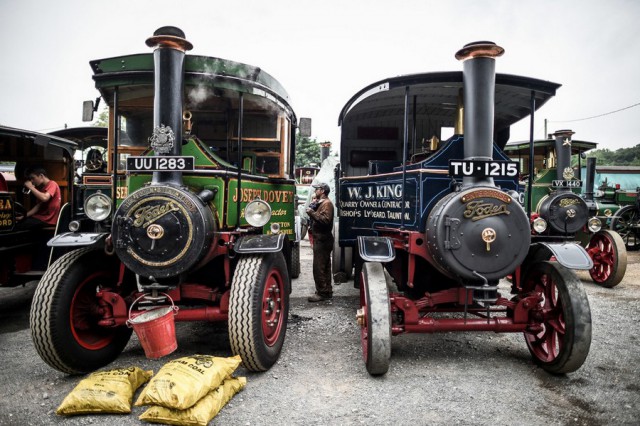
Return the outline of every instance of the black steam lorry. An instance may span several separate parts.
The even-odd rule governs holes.
[[[344,277],[354,272],[354,283],[360,290],[360,307],[356,314],[366,368],[373,376],[388,372],[392,347],[391,337],[405,333],[425,333],[467,331],[521,332],[534,361],[548,372],[561,374],[577,370],[587,358],[591,341],[591,318],[588,297],[573,269],[589,269],[594,265],[583,247],[573,241],[544,234],[550,223],[526,209],[520,192],[518,163],[510,160],[504,152],[512,124],[533,113],[554,95],[560,84],[520,76],[495,73],[495,61],[505,50],[490,41],[466,44],[455,56],[463,62],[463,72],[439,72],[397,76],[368,85],[351,98],[340,113],[341,137],[340,166],[337,170],[339,271]],[[447,128],[453,130],[453,135],[442,141]],[[505,276],[512,279],[503,295],[505,281]],[[555,219],[567,222],[567,215]]]
[[[79,181],[83,209],[76,216],[92,223],[71,220],[68,231],[49,241],[50,246],[63,248],[68,252],[50,266],[36,290],[31,309],[31,333],[37,352],[49,366],[69,374],[83,374],[108,364],[122,352],[132,333],[126,322],[154,309],[176,306],[174,321],[227,322],[232,353],[240,355],[247,370],[267,371],[279,358],[286,334],[292,278],[299,274],[299,246],[294,232],[295,190],[294,167],[295,136],[299,123],[283,87],[274,78],[258,67],[218,58],[185,54],[193,47],[179,28],[161,27],[145,42],[154,52],[90,61],[95,85],[108,107],[108,145],[102,156],[106,169],[92,162]],[[98,107],[91,100],[84,103],[87,120]],[[94,162],[96,153],[83,161]],[[305,128],[310,129],[310,121],[304,121]]]

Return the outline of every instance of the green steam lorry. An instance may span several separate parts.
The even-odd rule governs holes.
[[[175,321],[227,321],[231,351],[241,356],[245,367],[253,371],[267,371],[278,359],[286,336],[291,279],[299,274],[299,248],[294,229],[295,191],[294,168],[294,138],[299,124],[284,87],[260,68],[219,58],[187,55],[192,46],[178,27],[163,27],[145,42],[154,52],[91,61],[94,83],[109,107],[108,170],[91,181],[103,189],[87,191],[83,214],[94,221],[93,229],[71,222],[70,231],[51,240],[48,244],[70,250],[48,269],[36,291],[31,310],[31,332],[38,354],[52,367],[68,374],[80,374],[97,369],[117,358],[133,333],[126,322],[150,310],[175,306]],[[84,106],[89,119],[96,107],[88,100]]]

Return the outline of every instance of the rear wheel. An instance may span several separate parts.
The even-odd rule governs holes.
[[[611,229],[618,232],[624,242],[627,250],[636,250],[640,249],[640,214],[634,205],[628,205],[619,210],[613,217],[611,223]]]
[[[119,293],[124,297],[132,291],[118,291],[116,286],[118,267],[116,259],[106,255],[101,251],[79,249],[68,253],[59,258],[46,272],[40,281],[33,298],[30,315],[30,325],[33,342],[38,353],[45,362],[59,371],[70,374],[81,374],[93,371],[110,363],[120,354],[129,340],[132,330],[125,326],[107,327],[99,325],[99,321],[104,318],[101,312],[103,308],[99,303],[101,299],[96,296],[97,291],[104,290]]]
[[[587,248],[587,252],[592,259],[594,264],[593,268],[588,270],[593,280],[598,284],[608,288],[614,287],[621,282],[625,274],[627,265],[627,254],[624,242],[618,233],[608,230],[603,230],[593,235]]]
[[[301,269],[300,260],[300,244],[294,244],[291,251],[291,278],[298,278],[300,274]]]
[[[279,357],[284,341],[287,327],[289,303],[289,277],[285,260],[281,252],[261,255],[245,256],[238,261],[232,283],[229,304],[229,317],[228,324],[231,347],[234,354],[240,355],[246,368],[252,371],[266,371],[276,362]]]
[[[334,281],[336,284],[345,283],[353,277],[352,273],[353,269],[353,251],[352,247],[341,247],[339,244],[339,225],[337,222],[334,226],[334,245],[332,255],[332,272],[334,277]]]
[[[540,323],[541,329],[536,332],[524,332],[527,345],[536,363],[548,372],[556,374],[568,373],[577,370],[585,361],[590,348],[591,338],[591,317],[588,299],[580,281],[574,272],[555,262],[543,261],[532,267],[523,278],[523,286],[526,293],[537,293],[541,299],[539,307],[531,312],[533,320]]]
[[[361,331],[361,343],[367,371],[372,375],[382,375],[388,371],[391,353],[391,316],[387,285],[383,267],[381,263],[365,262],[362,268],[360,295],[360,308],[357,316]]]

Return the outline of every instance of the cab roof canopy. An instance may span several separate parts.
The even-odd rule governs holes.
[[[518,155],[529,155],[530,151],[529,145],[530,147],[529,141],[511,141],[503,148],[508,155],[520,154]],[[573,139],[571,142],[571,154],[573,155],[588,151],[597,147],[598,143]],[[534,155],[545,155],[550,150],[555,148],[555,139],[545,139],[543,140],[534,140]]]
[[[440,127],[455,127],[458,99],[463,87],[463,71],[433,72],[393,77],[370,84],[355,94],[345,105],[340,113],[338,123],[341,127],[346,121],[351,125],[356,125],[358,121],[369,121],[373,118],[382,122],[401,119],[404,115],[405,87],[409,87],[409,118],[414,114],[412,107],[415,98],[416,109],[415,113],[418,121],[428,122],[435,129],[424,131],[428,134],[439,134]],[[496,73],[496,79],[494,132],[501,137],[494,138],[502,149],[508,140],[510,126],[530,114],[531,96],[534,95],[536,110],[544,105],[556,92],[560,84],[527,77]]]
[[[33,143],[44,147],[49,146],[56,146],[66,151],[72,156],[77,147],[76,143],[70,140],[61,137],[48,134],[44,134],[28,130],[15,128],[4,126],[0,126],[0,144],[21,143]]]
[[[193,55],[185,55],[185,100],[190,108],[208,100],[224,98],[236,99],[239,93],[251,94],[263,99],[266,104],[277,105],[296,121],[290,102],[289,95],[278,81],[260,68],[237,62],[218,58]],[[113,95],[116,87],[119,87],[119,99],[125,101],[130,98],[138,99],[144,96],[153,97],[154,68],[152,52],[90,61],[90,65],[94,73],[93,79],[102,96],[109,105],[113,105]],[[140,92],[147,90],[146,94]]]

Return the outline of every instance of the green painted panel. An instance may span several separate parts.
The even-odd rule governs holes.
[[[215,206],[216,217],[216,221],[219,228],[223,227],[223,206],[226,183],[224,178],[219,176],[207,176],[183,175],[183,182],[192,192],[197,194],[204,189],[215,191],[215,196],[209,204]],[[152,180],[152,174],[137,174],[129,176],[128,185],[128,193],[130,194],[141,188]]]
[[[272,209],[272,216],[270,222],[264,227],[265,233],[270,234],[270,224],[277,223],[280,225],[280,232],[285,234],[291,239],[295,239],[295,220],[294,216],[295,210],[295,186],[293,182],[278,184],[266,182],[254,182],[246,180],[242,180],[241,194],[242,193],[240,206],[241,210],[240,225],[249,225],[244,218],[244,209],[248,203],[257,197],[269,203]],[[237,207],[237,179],[231,179],[229,182],[228,201],[228,211],[226,219],[227,226],[232,227],[236,227]]]

